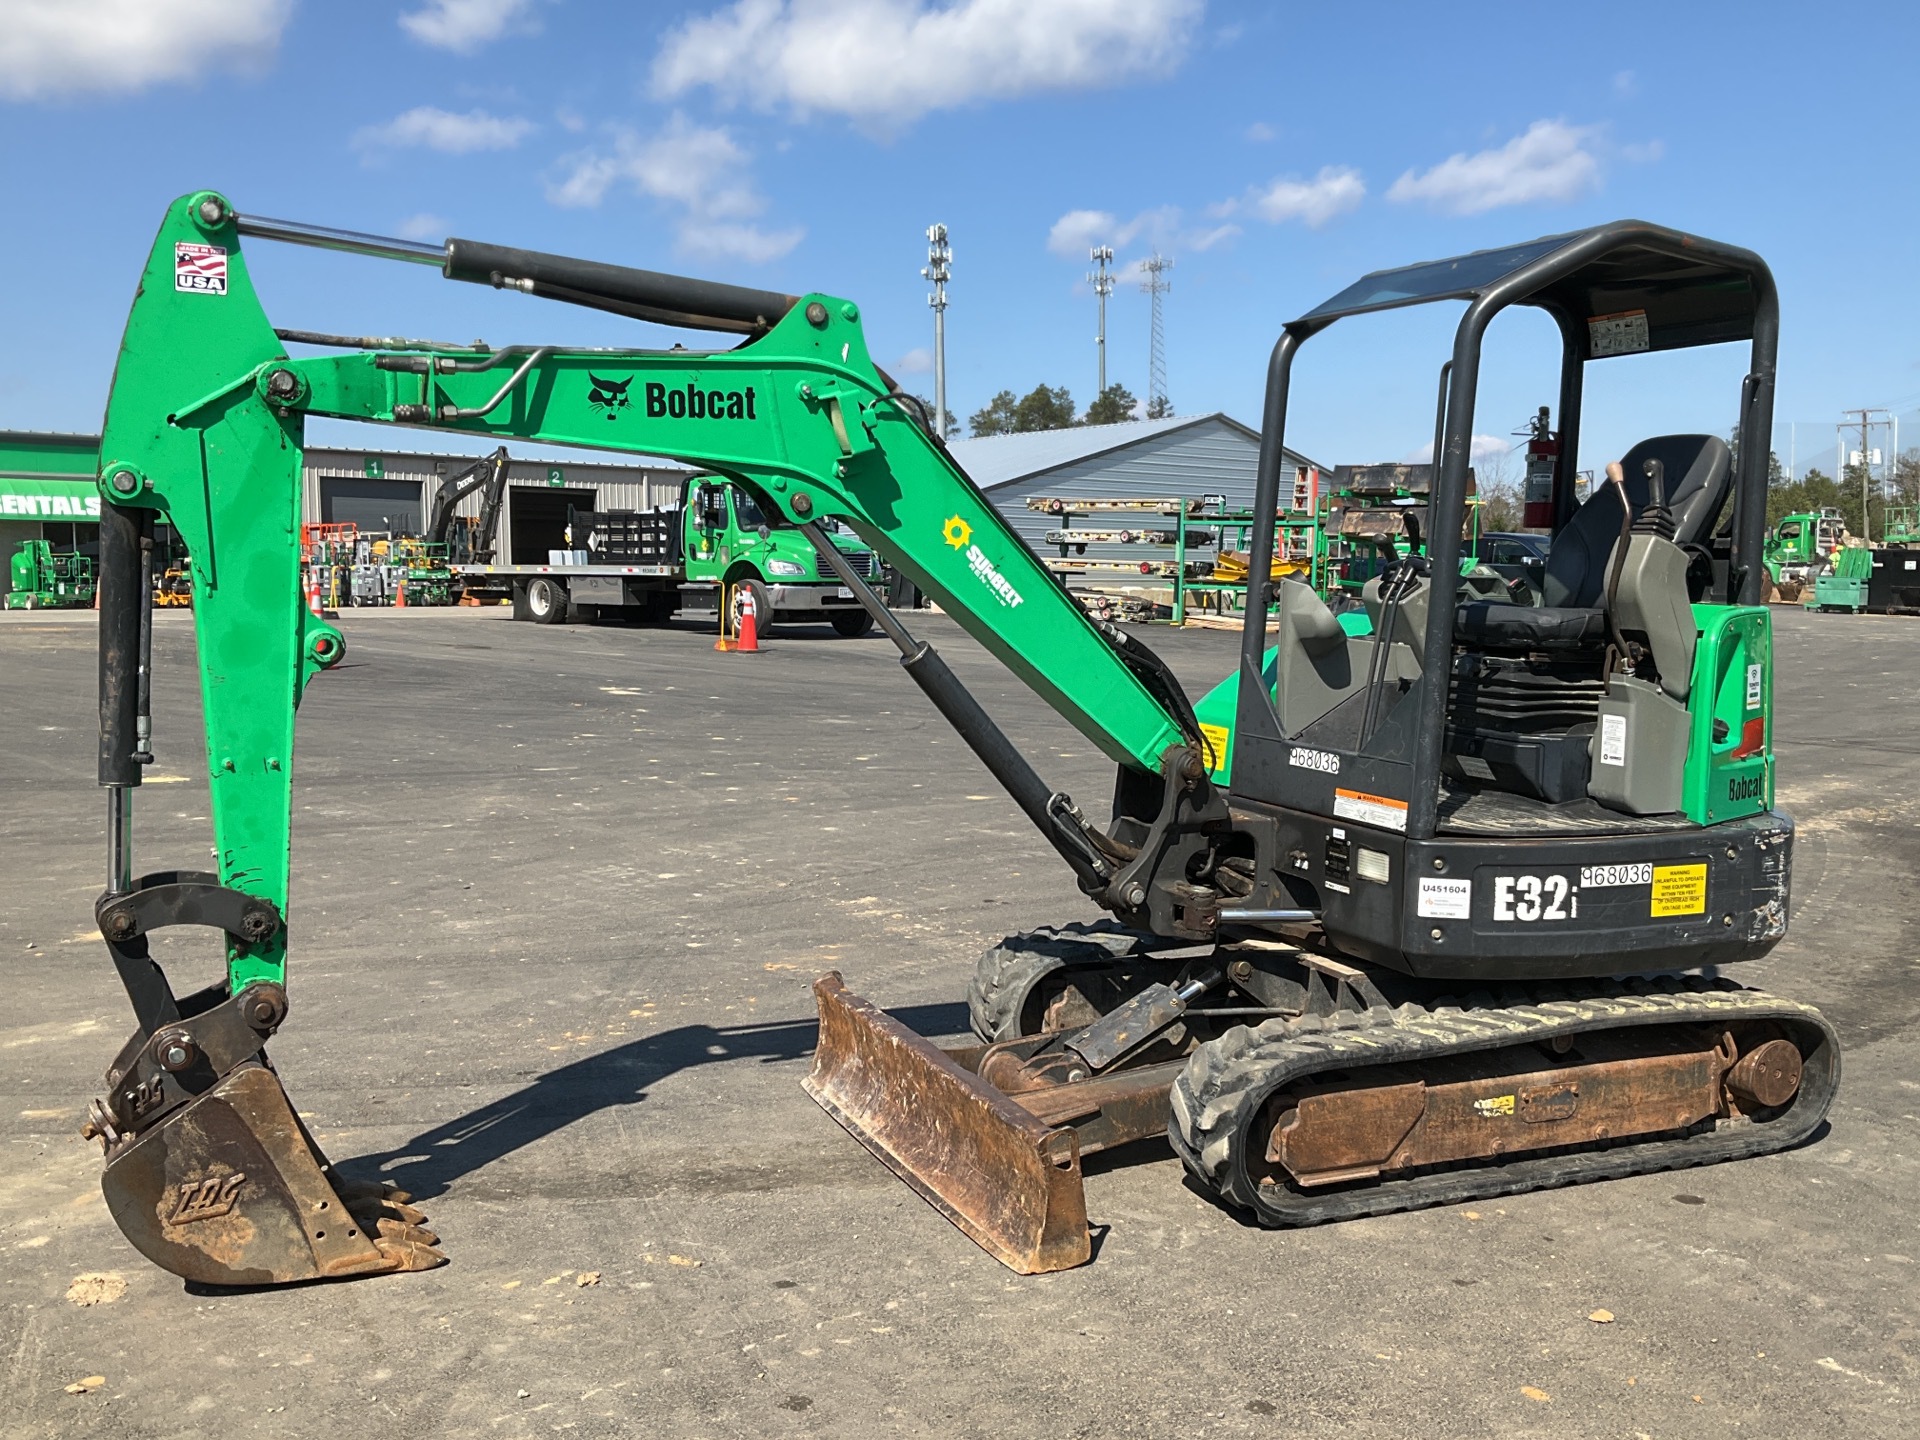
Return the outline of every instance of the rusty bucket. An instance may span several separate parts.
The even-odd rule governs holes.
[[[1092,1258],[1076,1134],[1072,1128],[1048,1126],[873,1004],[849,992],[836,971],[814,982],[820,1026],[814,1069],[803,1085],[811,1097],[869,1150],[985,1250],[1019,1274],[1047,1273],[1077,1267]]]
[[[237,1066],[205,1091],[134,1135],[98,1131],[109,1147],[102,1188],[111,1214],[130,1243],[156,1265],[194,1283],[224,1286],[272,1285],[437,1266],[446,1260],[405,1193],[376,1186],[358,1187],[339,1182],[293,1110],[274,1071],[258,1062]]]

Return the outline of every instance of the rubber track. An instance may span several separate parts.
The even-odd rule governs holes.
[[[1269,1226],[1308,1225],[1743,1158],[1793,1147],[1813,1132],[1830,1106],[1840,1076],[1839,1038],[1818,1010],[1733,984],[1696,978],[1640,980],[1624,986],[1538,987],[1523,995],[1472,996],[1465,1002],[1266,1022],[1256,1028],[1242,1026],[1197,1049],[1171,1091],[1169,1138],[1189,1170],[1202,1185]],[[1673,1024],[1724,1025],[1775,1019],[1799,1042],[1805,1057],[1802,1087],[1786,1111],[1771,1119],[1674,1138],[1613,1142],[1606,1148],[1571,1148],[1387,1177],[1364,1185],[1305,1193],[1282,1182],[1264,1185],[1248,1173],[1243,1145],[1265,1099],[1315,1071],[1407,1064],[1606,1029]]]
[[[1133,953],[1137,946],[1150,944],[1153,938],[1110,921],[1071,923],[1008,936],[980,957],[969,984],[967,998],[971,1026],[976,1037],[989,1043],[1021,1037],[1020,1017],[1031,991],[1045,976],[1060,968],[1108,965]]]

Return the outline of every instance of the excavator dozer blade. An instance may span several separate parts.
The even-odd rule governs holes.
[[[1092,1257],[1076,1133],[1070,1128],[1049,1127],[874,1005],[846,990],[839,973],[828,973],[813,984],[821,1025],[813,1072],[803,1085],[813,1099],[877,1157],[983,1248],[1018,1274],[1048,1273],[1082,1265]]]
[[[108,1208],[128,1241],[155,1264],[191,1282],[219,1286],[265,1286],[389,1271],[426,1269],[446,1262],[419,1214],[399,1191],[336,1185],[324,1159],[294,1112],[276,1074],[264,1065],[250,1062],[231,1071],[200,1095],[133,1136],[111,1138],[102,1185]]]

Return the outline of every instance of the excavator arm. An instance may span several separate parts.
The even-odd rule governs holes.
[[[201,191],[169,206],[135,298],[115,372],[102,438],[101,783],[109,789],[109,884],[97,913],[140,1025],[114,1066],[90,1127],[107,1146],[106,1196],[125,1233],[161,1266],[206,1283],[263,1283],[438,1264],[433,1237],[400,1195],[341,1187],[287,1104],[262,1047],[285,1017],[293,715],[306,683],[345,652],[341,635],[300,603],[299,500],[305,419],[322,416],[672,457],[730,477],[810,536],[900,647],[904,665],[1102,904],[1140,925],[1167,919],[1174,901],[1152,880],[1178,829],[1219,813],[1198,728],[1176,681],[1142,645],[1090,619],[969,479],[869,356],[856,304],[822,295],[790,297],[453,239],[440,248],[239,216],[223,196]],[[275,330],[255,296],[242,238],[278,239],[439,266],[445,275],[659,322],[746,334],[744,343],[720,351],[458,346]],[[147,695],[153,522],[170,521],[190,550],[218,873],[133,873],[131,796],[151,755]],[[828,516],[846,522],[1122,768],[1113,833],[1100,830],[1038,776],[940,660],[851,573],[817,527]],[[224,932],[227,982],[194,996],[177,998],[147,953],[146,934],[165,924],[204,924]],[[1171,923],[1207,930],[1214,917],[1200,905]],[[294,359],[289,341],[334,352]]]

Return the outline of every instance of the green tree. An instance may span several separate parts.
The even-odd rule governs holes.
[[[1076,409],[1069,391],[1064,387],[1050,387],[1042,383],[1017,402],[1012,430],[1020,433],[1068,428],[1076,423]]]
[[[1114,383],[1103,390],[1091,405],[1081,423],[1088,425],[1101,425],[1121,423],[1131,420],[1138,403],[1135,396],[1119,383]]]
[[[973,413],[968,422],[971,435],[977,437],[1009,433],[1015,429],[1015,419],[1018,402],[1012,390],[1001,390],[985,406]]]
[[[949,412],[946,417],[946,433],[944,438],[951,439],[959,436],[961,427],[958,417]],[[935,411],[933,402],[925,396],[916,395],[912,397],[923,406],[931,424]]]
[[[1146,419],[1154,419],[1171,418],[1175,413],[1170,398],[1163,396],[1153,398],[1147,405],[1146,414]]]
[[[1002,390],[968,420],[971,434],[976,437],[1009,433],[1022,433],[1069,428],[1076,424],[1076,411],[1070,392],[1066,387],[1051,387],[1042,383],[1024,396],[1016,398],[1011,390]]]
[[[1910,449],[1896,456],[1892,477],[1892,488],[1894,503],[1909,506],[1920,504],[1920,449]]]

